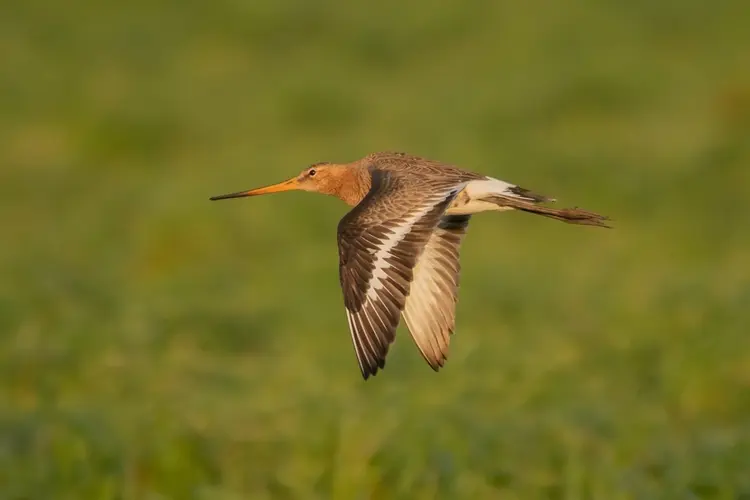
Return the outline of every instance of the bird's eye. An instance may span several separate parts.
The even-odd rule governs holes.
[[[310,175],[308,176],[312,176],[311,177],[316,175],[316,170],[314,169],[310,169],[308,174]]]

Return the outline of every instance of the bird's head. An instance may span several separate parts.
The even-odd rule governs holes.
[[[349,170],[348,166],[324,162],[311,165],[303,170],[296,176],[279,183],[246,191],[243,191],[210,197],[210,200],[218,200],[260,195],[295,190],[309,191],[339,196],[348,179],[347,174]]]

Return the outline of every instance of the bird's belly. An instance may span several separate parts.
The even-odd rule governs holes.
[[[500,206],[494,203],[472,197],[468,189],[464,188],[456,197],[445,213],[448,215],[466,215],[489,211],[501,211],[512,210],[512,208]]]

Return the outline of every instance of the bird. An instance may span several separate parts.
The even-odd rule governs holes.
[[[406,153],[383,151],[369,154],[349,163],[318,162],[309,165],[297,175],[277,184],[210,197],[211,201],[247,197],[296,190],[320,193],[337,197],[352,208],[340,219],[337,229],[340,285],[350,334],[360,372],[365,381],[384,369],[387,355],[402,317],[422,357],[435,372],[443,367],[448,357],[450,339],[454,332],[461,269],[459,251],[472,216],[481,212],[517,210],[575,224],[610,228],[609,217],[576,208],[553,209],[542,204],[557,201],[514,184],[449,164]]]

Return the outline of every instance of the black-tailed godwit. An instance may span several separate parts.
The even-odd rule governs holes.
[[[455,313],[460,272],[459,249],[471,216],[479,212],[517,210],[541,215],[573,224],[607,227],[607,217],[579,209],[553,209],[540,204],[556,200],[530,192],[516,185],[439,162],[402,153],[378,152],[348,164],[317,163],[305,168],[299,175],[275,185],[213,197],[211,201],[295,190],[311,191],[336,196],[353,208],[338,223],[339,275],[350,332],[362,376],[366,379],[384,368],[387,354],[402,315],[411,334],[424,359],[437,372],[448,357],[449,341],[455,327]]]

